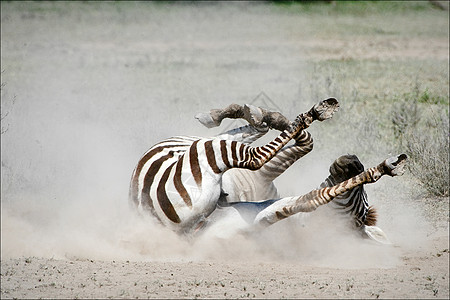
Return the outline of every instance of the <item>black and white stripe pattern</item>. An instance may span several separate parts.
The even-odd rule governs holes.
[[[222,193],[221,186],[222,176],[225,171],[234,168],[241,168],[251,170],[258,170],[278,154],[291,139],[301,139],[306,136],[302,133],[314,120],[323,120],[331,117],[338,107],[336,99],[330,98],[319,103],[306,113],[299,115],[293,123],[276,138],[264,146],[252,147],[240,141],[221,137],[211,138],[187,137],[174,137],[153,146],[140,160],[133,173],[130,190],[131,202],[137,207],[151,212],[164,224],[178,231],[190,231],[198,227],[214,210]],[[290,157],[292,151],[287,147],[282,154]],[[236,130],[228,134],[239,138],[240,131]],[[249,137],[249,141],[257,137]]]
[[[267,181],[272,181],[280,175],[290,167],[294,163],[301,158],[310,152],[313,148],[313,140],[311,135],[308,131],[302,130],[298,136],[294,138],[296,144],[288,146],[284,148],[270,161],[263,166],[259,171],[263,178]]]
[[[134,171],[131,184],[130,195],[132,202],[143,209],[151,212],[163,223],[170,226],[183,228],[195,226],[199,222],[204,219],[214,210],[221,191],[220,183],[222,174],[230,168],[245,168],[253,170],[259,169],[265,162],[270,160],[291,138],[293,133],[286,131],[265,146],[257,147],[251,147],[241,142],[219,139],[220,138],[207,139],[195,137],[175,137],[157,144],[153,147],[142,157]],[[173,226],[177,224],[181,226]]]
[[[258,169],[266,161],[272,158],[280,148],[290,140],[288,134],[284,133],[267,145],[260,147],[251,147],[241,142],[218,139],[204,139],[193,137],[175,137],[154,146],[141,158],[133,174],[130,192],[131,200],[138,206],[150,211],[163,223],[172,225],[196,223],[195,219],[200,220],[207,217],[215,207],[217,200],[220,195],[220,182],[222,174],[227,170],[234,167],[254,169]]]
[[[254,222],[256,226],[265,227],[295,214],[302,212],[312,212],[322,205],[328,204],[339,196],[344,194],[364,184],[373,183],[377,181],[384,175],[394,176],[403,175],[404,166],[407,156],[403,154],[397,156],[389,158],[384,161],[377,166],[366,170],[350,178],[330,187],[325,187],[314,190],[304,195],[295,197],[287,197],[278,200],[260,212],[256,217]],[[365,230],[375,226],[367,225],[362,228]]]
[[[321,187],[302,196],[279,198],[273,180],[282,173],[297,160],[312,150],[313,144],[311,136],[305,129],[315,120],[323,120],[331,117],[336,108],[336,99],[328,104],[322,102],[312,108],[308,113],[299,115],[293,123],[270,143],[260,147],[252,147],[247,144],[256,140],[267,132],[263,127],[254,127],[249,125],[229,131],[214,138],[186,137],[174,137],[153,146],[140,160],[133,173],[130,190],[130,198],[135,207],[153,214],[162,223],[181,233],[195,232],[205,224],[209,215],[218,207],[218,211],[228,211],[231,219],[222,224],[246,231],[262,228],[301,212],[308,213],[335,200],[334,207],[353,217],[356,225],[371,238],[382,243],[387,243],[388,239],[381,230],[375,226],[376,218],[375,210],[368,206],[366,193],[363,188],[364,184],[376,182],[383,175],[397,176],[402,174],[406,155],[389,158],[376,167],[363,171],[363,167],[356,156],[344,156],[337,159],[330,168],[330,176],[322,183]],[[285,146],[292,139],[296,140],[293,145]],[[218,224],[215,216],[211,216],[214,220],[213,224]]]
[[[375,210],[369,206],[366,192],[363,185],[354,188],[336,197],[330,204],[331,207],[344,214],[351,216],[357,228],[365,225],[376,225],[376,219]],[[330,167],[330,174],[320,186],[320,188],[328,187],[332,187],[361,173],[364,171],[364,167],[356,155],[344,155],[335,160]]]
[[[276,178],[284,172],[294,163],[313,149],[313,140],[309,132],[303,130],[295,139],[295,144],[286,146],[281,150],[269,161],[262,166],[259,170],[255,171],[244,169],[235,169],[227,171],[224,175],[222,184],[225,195],[222,200],[229,203],[234,202],[260,201],[279,198],[279,194],[273,182]]]

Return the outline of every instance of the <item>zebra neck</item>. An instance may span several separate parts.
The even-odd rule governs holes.
[[[367,214],[369,207],[367,199],[367,195],[364,190],[363,186],[357,186],[351,190],[347,191],[340,195],[336,196],[334,200],[330,202],[331,206],[345,214],[352,215],[355,223],[356,227],[361,227],[364,223],[366,219]],[[330,174],[320,186],[321,188],[326,187],[331,187],[339,184],[338,180],[337,180]]]

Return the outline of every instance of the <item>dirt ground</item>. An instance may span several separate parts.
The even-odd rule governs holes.
[[[215,255],[208,259],[189,260],[189,255],[183,258],[151,261],[138,260],[132,261],[120,260],[68,258],[62,259],[34,257],[3,258],[1,267],[2,285],[2,298],[128,298],[288,298],[414,298],[423,299],[438,298],[449,299],[449,252],[447,199],[441,199],[439,206],[427,204],[431,210],[440,210],[440,217],[420,246],[407,250],[399,245],[389,246],[397,249],[372,249],[380,246],[372,244],[369,248],[358,249],[373,251],[372,256],[378,256],[382,260],[378,266],[376,262],[361,262],[355,257],[336,256],[349,261],[337,263],[333,260],[321,260],[319,255],[308,259],[268,259],[266,255],[262,257],[229,257],[229,259]],[[331,245],[330,250],[336,251]]]
[[[373,94],[380,89],[387,93],[401,92],[403,84],[418,81],[429,86],[431,91],[448,90],[448,13],[432,9],[353,15],[313,12],[262,3],[206,4],[108,3],[59,2],[61,3],[2,2],[2,216],[1,298],[381,298],[449,298],[449,199],[428,197],[410,175],[381,181],[367,190],[370,200],[380,211],[379,225],[388,235],[394,245],[382,246],[342,233],[339,226],[323,212],[306,227],[298,226],[297,219],[287,220],[250,241],[243,239],[186,241],[145,220],[130,218],[126,201],[129,178],[137,160],[151,145],[164,138],[179,134],[215,135],[192,120],[196,112],[235,103],[247,103],[261,92],[276,100],[270,103],[291,117],[311,103],[296,100],[303,95],[300,86],[316,75],[310,64],[327,62],[362,66],[361,74],[345,74],[346,78],[359,77],[352,80],[354,88]],[[279,187],[288,187],[286,193],[302,193],[317,185],[327,175],[327,167],[332,160],[320,147],[323,135],[314,135],[318,145],[305,161],[303,169],[288,171]],[[293,186],[290,180],[298,172],[310,172],[303,184]],[[383,80],[370,69],[393,65]],[[387,151],[368,160],[384,159]],[[344,100],[342,108],[358,107],[359,103],[346,106]]]

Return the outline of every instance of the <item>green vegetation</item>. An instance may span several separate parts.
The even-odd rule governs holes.
[[[343,14],[364,16],[372,14],[382,14],[387,13],[398,14],[406,11],[417,12],[421,12],[429,10],[436,10],[428,1],[348,1],[307,1],[303,0],[297,1],[281,1],[270,1],[274,4],[294,12],[303,11],[301,12],[336,14]]]
[[[428,89],[422,92],[422,94],[418,97],[417,101],[421,103],[436,104],[450,105],[449,104],[449,99],[441,96],[438,96],[430,95],[430,93]]]

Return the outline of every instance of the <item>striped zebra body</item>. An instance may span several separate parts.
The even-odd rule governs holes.
[[[243,168],[251,170],[258,170],[268,162],[293,138],[297,136],[315,120],[321,121],[331,117],[338,107],[337,99],[331,98],[319,103],[306,113],[299,115],[293,123],[276,138],[264,146],[252,147],[239,141],[219,138],[175,137],[155,145],[143,156],[134,170],[131,182],[130,193],[131,202],[137,207],[151,212],[164,224],[180,232],[188,232],[196,229],[211,213],[215,209],[221,194],[222,176],[224,172],[232,168]]]
[[[211,139],[198,139],[187,137],[181,137],[173,138],[155,145],[145,154],[134,171],[131,191],[131,197],[135,204],[149,210],[164,224],[178,230],[185,231],[195,227],[206,218],[215,208],[221,192],[221,178],[224,172],[231,168],[238,168],[259,169],[264,160],[269,160],[274,154],[290,140],[290,133],[283,132],[280,136],[265,146],[253,148],[241,142],[225,140],[217,138]]]
[[[209,139],[192,137],[176,137],[160,143],[151,148],[141,159],[133,174],[131,189],[131,199],[137,206],[150,211],[164,224],[178,231],[188,231],[203,222],[215,208],[221,193],[221,181],[223,173],[227,170],[233,168],[247,168],[253,170],[259,169],[265,160],[272,158],[290,139],[290,133],[284,132],[267,146],[257,147],[251,147],[241,142],[225,140],[218,138]]]
[[[140,210],[150,212],[163,224],[180,233],[192,233],[203,227],[211,213],[219,210],[227,212],[225,215],[226,227],[234,227],[245,232],[265,227],[300,212],[312,212],[320,206],[336,200],[334,206],[354,217],[357,227],[362,227],[369,237],[382,242],[387,240],[383,232],[369,223],[377,221],[374,210],[368,206],[367,197],[362,187],[364,184],[376,182],[382,175],[400,176],[406,156],[402,155],[387,159],[378,166],[361,172],[362,164],[356,159],[360,166],[353,170],[353,165],[340,158],[330,168],[331,174],[319,188],[305,195],[278,199],[278,193],[272,181],[296,161],[312,150],[313,142],[310,134],[305,129],[315,120],[323,120],[331,117],[337,109],[337,101],[333,98],[330,106],[322,102],[315,106],[307,113],[299,115],[281,134],[268,144],[260,147],[252,147],[248,145],[269,131],[267,127],[249,125],[229,131],[214,138],[186,137],[175,137],[154,145],[140,160],[133,173],[130,190],[131,203]],[[288,147],[287,143],[293,139],[296,142]],[[341,173],[333,171],[340,168],[345,169]],[[214,123],[207,119],[203,119],[208,124]],[[214,213],[213,220],[217,223],[215,216],[220,214]],[[279,122],[281,129],[286,124]]]
[[[247,157],[251,155],[247,145],[238,142],[219,139],[198,139],[187,137],[177,137],[162,142],[154,146],[143,156],[135,170],[132,183],[132,201],[143,209],[149,210],[164,224],[178,230],[183,230],[194,228],[214,210],[221,193],[221,177],[224,171],[234,166],[239,166],[244,164]]]

